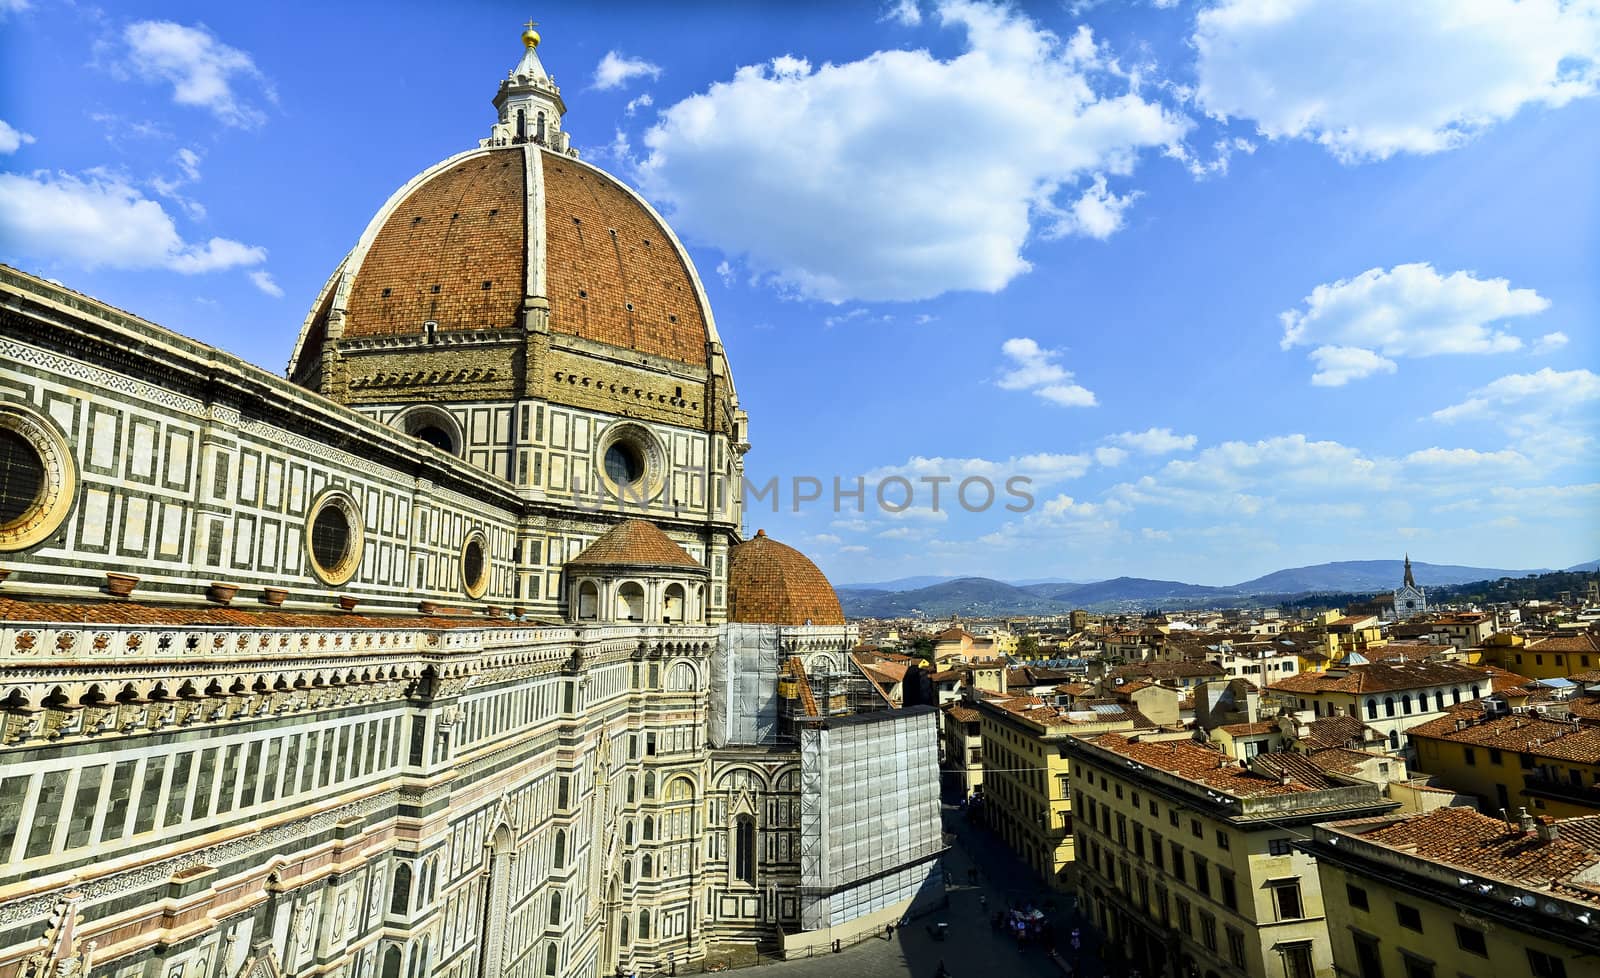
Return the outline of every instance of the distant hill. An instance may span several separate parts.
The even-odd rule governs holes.
[[[1342,561],[1276,571],[1236,585],[1222,587],[1129,577],[1086,583],[1035,580],[1022,585],[985,578],[906,578],[877,585],[838,587],[837,591],[847,617],[946,617],[952,615],[985,616],[1063,614],[1078,607],[1099,612],[1132,612],[1159,608],[1226,607],[1274,603],[1302,594],[1359,595],[1392,590],[1403,578],[1403,561],[1392,560]],[[1412,562],[1416,579],[1423,588],[1441,588],[1546,573],[1540,570],[1510,570]],[[1595,569],[1600,560],[1570,570]],[[912,587],[921,579],[935,583]]]
[[[912,576],[881,582],[867,582],[838,585],[839,589],[846,589],[860,591],[878,591],[893,592],[908,591],[928,587],[957,579],[957,576]]]
[[[1564,568],[1569,572],[1591,572],[1600,571],[1600,559],[1598,559]]]
[[[1277,571],[1234,586],[1234,590],[1250,594],[1328,591],[1352,592],[1392,589],[1403,579],[1403,560],[1370,560],[1333,562]],[[1542,573],[1549,569],[1513,570],[1450,565],[1437,565],[1414,561],[1412,565],[1417,582],[1423,588]]]

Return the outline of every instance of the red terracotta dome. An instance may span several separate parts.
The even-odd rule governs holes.
[[[801,552],[771,539],[762,529],[755,536],[733,548],[729,577],[730,620],[735,622],[792,625],[844,625],[845,621],[836,592],[817,566]]]

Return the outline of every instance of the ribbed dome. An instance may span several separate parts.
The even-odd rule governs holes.
[[[729,578],[730,620],[737,622],[794,625],[843,625],[845,621],[839,601],[833,587],[813,562],[799,551],[769,538],[763,529],[758,531],[755,537],[736,546],[732,551]]]
[[[698,562],[654,525],[644,520],[629,519],[612,528],[583,550],[578,556],[567,562],[567,567],[598,566],[639,566],[704,568]]]
[[[550,303],[549,331],[704,368],[714,333],[691,262],[667,227],[637,194],[604,171],[566,155],[531,146],[487,147],[460,154],[421,173],[391,198],[338,269],[306,322],[291,365],[291,375],[319,354],[332,326],[344,342],[423,334],[428,322],[436,333],[521,329],[525,297],[542,297]]]

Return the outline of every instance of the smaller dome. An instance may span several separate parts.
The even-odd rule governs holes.
[[[622,522],[609,530],[567,563],[567,567],[622,566],[685,567],[703,571],[703,566],[654,525],[644,520],[630,519]]]
[[[762,529],[755,537],[733,547],[729,575],[730,620],[735,622],[792,625],[844,625],[845,621],[838,598],[832,586],[813,562],[799,551],[769,538]]]

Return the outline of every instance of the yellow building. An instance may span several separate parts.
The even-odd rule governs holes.
[[[1501,667],[1531,678],[1565,678],[1600,667],[1600,638],[1590,631],[1581,634],[1556,636],[1528,641],[1520,646],[1491,643],[1488,654]]]
[[[1317,825],[1310,845],[1327,900],[1327,924],[1337,974],[1354,978],[1457,978],[1461,976],[1531,976],[1535,978],[1580,978],[1600,973],[1600,893],[1593,882],[1600,877],[1600,816],[1564,821],[1530,820],[1511,824],[1462,808],[1443,808],[1415,816]]]
[[[949,783],[955,785],[963,798],[980,791],[983,783],[983,757],[981,727],[981,716],[977,710],[961,702],[950,702],[941,707],[943,713],[944,767]]]
[[[1134,708],[1117,708],[1098,711],[1066,711],[1032,696],[980,702],[983,773],[983,819],[1021,858],[1052,886],[1068,887],[1073,853],[1072,817],[1066,745],[1074,733],[1091,735],[1109,731],[1129,731],[1150,725]]]
[[[1560,817],[1600,814],[1600,724],[1554,715],[1546,705],[1544,714],[1517,712],[1490,713],[1466,708],[1413,728],[1408,732],[1417,753],[1417,767],[1452,789],[1478,797],[1480,810],[1495,816],[1503,809],[1514,815],[1523,807],[1536,814]]]
[[[1147,975],[1242,974],[1263,978],[1333,978],[1333,961],[1324,920],[1324,901],[1314,861],[1293,846],[1315,821],[1330,818],[1363,818],[1391,812],[1397,804],[1385,799],[1378,785],[1324,771],[1306,757],[1292,753],[1258,755],[1245,765],[1185,736],[1137,739],[1106,733],[1093,738],[1074,738],[1070,746],[1079,907],[1092,917],[1108,944],[1129,960],[1128,969]]]

